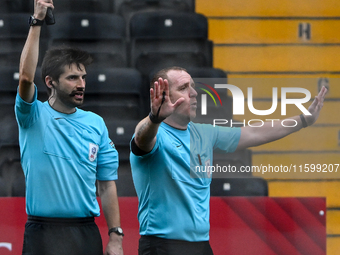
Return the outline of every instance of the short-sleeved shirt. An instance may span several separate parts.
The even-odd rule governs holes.
[[[59,217],[66,218],[99,216],[100,212],[98,203],[96,199],[96,179],[106,181],[117,179],[118,153],[109,137],[107,129],[103,119],[94,113],[76,109],[76,113],[68,114],[61,113],[50,107],[49,103],[37,100],[37,91],[35,87],[34,101],[30,103],[25,102],[17,93],[15,111],[19,129],[19,141],[22,167],[24,172],[26,184],[26,210],[28,215],[47,217]]]
[[[213,150],[218,149],[227,152],[235,152],[240,136],[240,128],[215,127],[204,124],[197,124],[190,122],[186,130],[178,130],[162,122],[159,128],[156,143],[152,151],[142,156],[138,156],[131,152],[130,160],[133,179],[139,201],[139,208],[138,215],[141,235],[153,235],[161,238],[191,241],[209,241],[209,207],[211,174],[199,175],[194,172],[197,166],[205,166],[212,165],[213,159]]]

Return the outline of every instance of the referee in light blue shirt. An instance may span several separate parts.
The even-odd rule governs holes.
[[[48,8],[53,8],[52,0],[34,0],[34,13],[31,17],[29,33],[20,60],[20,74],[18,91],[15,104],[15,111],[19,129],[19,140],[21,155],[21,161],[26,181],[26,210],[29,218],[25,226],[23,250],[22,254],[38,255],[63,254],[68,255],[91,254],[103,254],[103,247],[99,230],[93,218],[99,216],[100,211],[96,196],[96,180],[98,180],[99,194],[101,198],[103,210],[107,222],[110,238],[104,254],[123,254],[122,245],[123,232],[120,226],[120,217],[116,186],[118,162],[118,154],[113,143],[109,137],[107,128],[102,118],[91,112],[86,112],[77,108],[82,105],[84,99],[86,68],[92,60],[88,53],[77,49],[66,48],[52,49],[47,52],[42,63],[42,77],[48,89],[49,99],[45,102],[37,101],[37,89],[33,81],[38,60],[40,31]]]
[[[290,118],[296,120],[297,126],[288,128],[271,126],[271,122],[266,123],[260,128],[245,127],[239,128],[220,127],[216,126],[192,123],[190,120],[196,116],[196,110],[197,106],[195,85],[190,75],[181,67],[171,67],[159,71],[152,81],[150,90],[151,108],[151,113],[138,124],[131,142],[131,149],[130,160],[133,179],[139,201],[138,217],[140,228],[139,255],[213,255],[209,242],[209,208],[211,173],[206,171],[195,171],[196,167],[200,169],[209,169],[213,164],[213,150],[218,149],[227,153],[279,139],[315,122],[321,109],[327,89],[322,88],[319,94],[309,108],[311,115],[307,116],[302,115]]]

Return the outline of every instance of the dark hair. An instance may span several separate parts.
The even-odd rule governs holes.
[[[169,85],[171,85],[167,75],[169,71],[173,70],[176,71],[183,71],[187,72],[188,71],[184,68],[176,66],[171,66],[173,67],[168,67],[161,70],[156,73],[153,77],[151,81],[150,86],[152,88],[154,87],[154,83],[160,78],[165,79],[167,79],[169,83]]]
[[[45,85],[45,77],[50,76],[54,81],[58,81],[61,74],[64,73],[64,67],[68,65],[76,64],[77,68],[81,70],[80,65],[81,63],[85,67],[92,63],[92,58],[88,52],[76,48],[65,47],[53,48],[47,51],[45,55],[43,60],[41,70],[42,78]],[[48,94],[51,95],[51,89],[48,88]]]

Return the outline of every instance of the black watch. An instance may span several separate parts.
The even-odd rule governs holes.
[[[32,26],[42,26],[44,22],[45,21],[37,19],[33,16],[34,15],[30,16],[29,21],[29,25]]]
[[[110,234],[114,232],[115,233],[120,236],[124,236],[123,229],[120,227],[115,227],[110,229],[109,228],[108,234],[110,237]]]

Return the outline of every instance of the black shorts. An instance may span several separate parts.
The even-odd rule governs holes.
[[[160,238],[153,236],[142,236],[139,241],[139,255],[213,255],[213,252],[209,243],[209,241],[197,242],[191,242],[179,240],[167,239]]]
[[[29,216],[25,228],[23,248],[22,255],[78,255],[82,254],[103,255],[103,249],[101,236],[98,228],[94,221],[94,217],[86,218],[67,219],[57,218],[48,218]]]

